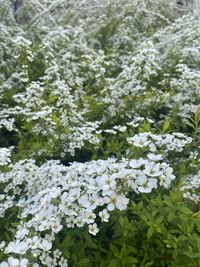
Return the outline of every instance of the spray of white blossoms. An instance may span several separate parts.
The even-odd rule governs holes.
[[[39,257],[42,263],[51,266],[52,262],[57,262],[53,259],[47,260],[51,251],[55,234],[62,230],[63,227],[71,228],[88,226],[89,233],[95,235],[99,232],[96,220],[99,216],[102,221],[108,221],[111,211],[117,209],[121,211],[126,209],[129,201],[127,197],[129,192],[142,193],[149,193],[154,189],[163,186],[167,188],[174,178],[173,169],[159,157],[155,158],[150,155],[145,159],[142,158],[129,160],[123,158],[120,162],[113,159],[93,161],[86,163],[74,163],[67,167],[56,161],[50,161],[38,167],[33,160],[23,161],[8,166],[10,170],[0,175],[0,182],[5,184],[4,193],[0,195],[1,199],[0,210],[1,217],[4,217],[6,210],[14,206],[18,207],[20,211],[19,215],[20,223],[14,235],[14,241],[4,245],[3,249],[6,254],[14,253],[24,255],[30,251],[34,257]],[[42,237],[45,231],[51,232]]]
[[[128,194],[133,191],[137,194],[144,193],[151,193],[152,190],[161,187],[169,188],[171,181],[175,179],[173,170],[169,164],[163,161],[164,154],[155,154],[156,147],[152,146],[149,151],[153,151],[153,153],[149,153],[146,158],[128,159],[117,160],[113,158],[106,160],[100,160],[83,163],[72,163],[68,168],[57,161],[51,160],[40,166],[37,166],[34,160],[26,160],[20,161],[14,164],[9,164],[9,168],[7,172],[1,173],[0,178],[0,182],[5,185],[4,191],[1,195],[0,214],[3,218],[7,210],[14,206],[18,207],[20,211],[18,215],[20,222],[15,231],[13,241],[7,244],[4,244],[3,249],[6,254],[15,254],[24,255],[31,253],[36,260],[38,259],[44,264],[48,266],[53,266],[57,264],[57,259],[51,258],[53,243],[56,234],[60,232],[64,227],[71,228],[88,226],[89,233],[96,235],[99,231],[97,222],[99,217],[102,222],[108,222],[111,212],[116,209],[121,211],[126,209],[129,202]],[[146,137],[152,137],[158,147],[167,145],[167,151],[176,150],[181,151],[191,140],[186,138],[187,141],[178,138],[185,138],[182,134],[167,135],[162,138],[146,133],[129,138],[134,146],[138,147],[148,146],[153,144]],[[177,136],[178,140],[174,142],[174,146],[170,147],[171,140]],[[66,261],[61,266],[66,266]]]
[[[0,148],[0,166],[8,165],[11,161],[10,159],[11,155],[11,154],[13,147],[9,147],[11,148]]]
[[[0,218],[7,226],[6,231],[1,233],[0,250],[3,259],[0,263],[0,267],[38,267],[43,266],[54,267],[68,267],[68,259],[56,245],[56,238],[65,230],[83,228],[96,237],[102,224],[109,221],[115,211],[124,211],[135,197],[163,189],[168,189],[175,178],[176,170],[188,161],[188,165],[195,170],[193,176],[189,175],[181,182],[185,197],[199,202],[199,160],[199,120],[193,121],[192,128],[185,123],[198,109],[200,101],[200,28],[197,12],[192,11],[193,5],[178,7],[174,1],[166,0],[99,0],[66,0],[30,0],[18,1],[0,0],[0,103]],[[188,157],[193,149],[198,150],[192,158]]]

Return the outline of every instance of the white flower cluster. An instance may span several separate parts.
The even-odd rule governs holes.
[[[154,120],[147,118],[146,118],[139,116],[134,116],[134,118],[129,122],[126,124],[130,126],[130,127],[137,128],[140,124],[141,122],[145,121],[145,118],[150,124],[155,122],[154,121]]]
[[[175,78],[171,80],[171,86],[177,93],[172,98],[179,107],[180,110],[178,114],[182,117],[190,117],[191,114],[195,109],[198,105],[197,99],[199,99],[200,91],[199,86],[200,88],[200,71],[190,68],[185,64],[181,63],[177,65],[176,70],[180,74],[178,78],[179,79]],[[195,57],[196,57],[200,56],[200,51],[195,51]],[[191,54],[191,50],[189,51],[185,49],[185,54],[187,51],[187,57]]]
[[[16,258],[12,257],[9,257],[7,262],[5,261],[4,260],[1,264],[0,262],[0,267],[27,267],[28,265],[28,260],[24,258],[20,260]],[[37,265],[34,265],[34,267],[37,267]]]
[[[56,149],[56,145],[55,140],[62,144],[63,148],[62,154],[67,152],[74,156],[76,148],[80,149],[84,146],[84,142],[86,141],[92,144],[97,144],[99,141],[95,133],[101,122],[90,122],[84,119],[84,110],[79,111],[75,100],[75,96],[73,96],[67,84],[63,81],[54,81],[50,87],[45,86],[44,82],[33,82],[26,88],[25,92],[14,95],[14,99],[18,105],[13,108],[8,109],[4,111],[4,116],[22,116],[24,121],[32,123],[32,132],[46,137],[48,136],[49,144]],[[11,130],[11,122],[14,123],[14,119],[2,120],[5,126]],[[48,99],[45,99],[45,95],[50,95],[53,100],[53,105],[48,103]],[[58,126],[60,130],[58,133]],[[9,120],[10,124],[8,125]]]
[[[50,252],[52,247],[52,243],[55,234],[62,230],[63,227],[82,227],[85,225],[89,225],[89,232],[94,235],[99,231],[96,220],[98,216],[106,223],[109,218],[109,213],[115,209],[121,210],[125,210],[129,201],[126,195],[130,192],[141,193],[149,193],[159,186],[163,186],[167,188],[175,177],[172,168],[167,164],[163,162],[161,163],[159,158],[151,160],[151,156],[146,159],[136,159],[128,160],[124,159],[119,162],[115,159],[101,160],[84,163],[73,163],[68,167],[62,165],[55,161],[50,161],[38,167],[33,160],[25,161],[20,161],[14,165],[10,165],[11,170],[0,175],[0,182],[7,184],[1,197],[0,212],[2,218],[6,210],[14,205],[22,209],[20,217],[22,220],[15,234],[15,240],[6,245],[3,249],[5,253],[25,254],[29,250],[34,256],[37,251]],[[51,232],[51,236],[46,235],[46,239],[40,237],[40,233],[48,230]],[[29,234],[35,232],[35,237],[29,237]],[[97,213],[97,208],[101,210]]]
[[[26,52],[26,56],[27,60],[31,62],[31,60],[32,62],[34,57],[30,48],[31,44],[31,41],[27,39],[22,36],[17,36],[13,41],[15,48],[15,53],[14,57],[18,58],[20,55],[20,50],[25,50]]]
[[[140,45],[135,54],[129,54],[128,60],[126,57],[122,70],[117,77],[108,80],[108,85],[105,90],[105,97],[100,100],[109,104],[107,116],[112,117],[124,112],[128,118],[136,112],[141,114],[141,110],[148,110],[154,108],[156,111],[159,107],[160,116],[167,116],[160,111],[165,108],[169,109],[168,116],[177,109],[177,117],[184,118],[190,116],[192,111],[198,104],[200,100],[199,85],[199,72],[198,67],[200,55],[199,44],[200,38],[199,21],[192,16],[183,16],[167,26],[157,31],[150,40],[145,40],[145,44]],[[171,65],[171,55],[178,53],[176,62]],[[128,95],[129,103],[132,100],[131,110],[127,110],[127,97]],[[162,78],[158,75],[162,69]],[[153,42],[154,37],[156,41]],[[173,70],[173,76],[171,73]],[[155,82],[157,79],[157,85]]]
[[[142,47],[139,50],[136,54],[132,56],[127,65],[125,65],[123,70],[116,79],[110,81],[110,87],[107,88],[106,97],[102,101],[110,104],[108,111],[113,117],[116,113],[118,111],[123,108],[125,108],[125,104],[123,100],[124,96],[132,95],[134,96],[138,94],[142,95],[146,91],[147,87],[147,81],[157,76],[159,70],[159,66],[156,62],[156,57],[158,56],[158,52],[155,49],[152,42],[150,41],[140,46]]]
[[[74,156],[77,149],[82,149],[88,142],[95,146],[99,141],[95,133],[101,123],[107,122],[119,114],[123,117],[130,118],[136,113],[140,116],[151,107],[163,119],[167,114],[162,114],[162,110],[169,109],[168,116],[177,109],[177,115],[183,118],[189,115],[199,102],[199,81],[198,60],[200,56],[199,44],[200,38],[199,23],[194,16],[186,16],[179,18],[173,17],[173,6],[170,1],[164,1],[161,16],[160,9],[160,1],[137,1],[133,3],[101,0],[98,4],[93,1],[87,1],[87,10],[85,0],[79,3],[72,1],[41,1],[23,3],[22,9],[28,7],[29,13],[33,15],[31,21],[37,29],[39,38],[35,44],[34,40],[35,36],[32,32],[26,33],[22,27],[0,25],[2,34],[2,43],[0,47],[1,65],[7,75],[2,76],[0,84],[1,99],[3,99],[9,88],[15,105],[0,107],[0,125],[10,130],[14,129],[14,123],[20,121],[18,132],[23,132],[27,129],[36,135],[42,136],[51,152],[58,152],[63,156],[68,153]],[[114,19],[119,22],[110,37],[105,37],[105,44],[114,48],[107,54],[101,30],[102,25],[112,25]],[[29,66],[39,59],[42,61],[41,73],[35,78],[31,78],[38,72],[33,68]],[[71,22],[65,25],[66,11],[70,8],[74,13],[75,25]],[[140,29],[145,34],[146,30],[155,26],[155,31],[150,39],[147,35],[141,40]],[[101,111],[95,119],[91,118],[94,113],[92,109],[96,105],[102,105]],[[175,63],[171,66],[171,54],[176,53],[174,46],[180,52]],[[113,15],[107,16],[105,10],[113,4]],[[48,154],[47,149],[42,149],[37,155]],[[5,18],[10,15],[6,3]],[[126,11],[132,8],[136,11],[131,15]],[[83,19],[82,9],[85,10]],[[46,26],[49,20],[48,29]]]
[[[0,166],[9,165],[7,164],[11,163],[11,158],[10,160],[11,154],[13,147],[8,147],[10,148],[0,148]]]
[[[130,200],[129,195],[148,193],[157,188],[162,187],[168,188],[175,178],[172,166],[176,156],[182,158],[182,153],[184,147],[191,147],[197,140],[177,131],[187,130],[187,126],[181,124],[197,107],[200,101],[200,73],[199,69],[200,55],[200,32],[199,21],[193,14],[180,16],[171,0],[117,0],[67,0],[34,0],[24,1],[15,13],[12,1],[0,0],[0,12],[1,16],[0,29],[0,102],[0,132],[4,133],[0,141],[0,146],[4,146],[5,132],[9,131],[8,146],[16,142],[15,162],[11,163],[11,147],[0,148],[0,217],[11,225],[8,213],[13,210],[17,210],[15,225],[8,230],[14,239],[4,240],[0,243],[0,250],[8,257],[0,263],[0,267],[58,266],[65,267],[69,264],[59,250],[55,249],[55,238],[63,229],[77,227],[86,227],[93,236],[99,232],[99,222],[108,222],[112,211],[116,210],[125,210]],[[185,179],[182,189],[185,196],[198,202],[200,197],[198,196],[200,173]],[[108,158],[102,153],[114,144],[116,139],[123,144],[120,158]],[[79,160],[79,154],[88,152],[91,161],[83,163],[74,162],[67,167],[54,159],[62,158],[65,165],[74,160]],[[168,131],[161,128],[163,124],[168,119],[173,120]],[[189,161],[193,161],[196,168],[198,154],[190,154]],[[105,160],[91,160],[101,158],[101,152]],[[108,151],[109,156],[116,153]]]
[[[184,197],[196,202],[197,203],[199,203],[200,201],[200,197],[199,193],[200,187],[200,170],[196,175],[192,175],[184,179],[183,184],[181,188],[182,191],[184,191]]]
[[[181,152],[186,145],[191,143],[193,139],[193,138],[190,137],[182,133],[163,134],[161,135],[152,134],[151,132],[146,132],[142,133],[136,134],[132,137],[127,138],[127,142],[132,145],[138,147],[142,148],[143,147],[147,147],[149,148],[151,152],[155,152],[158,148],[162,148],[166,149],[165,152],[172,151],[177,151]]]
[[[39,257],[41,264],[31,262],[26,258],[15,258],[11,256],[9,257],[7,261],[4,261],[0,263],[0,267],[29,267],[27,266],[36,267],[40,267],[41,265],[51,267],[51,266],[54,267],[58,266],[63,267],[67,267],[68,265],[68,263],[66,259],[65,259],[61,256],[61,252],[59,250],[55,250],[53,253],[53,257],[52,257],[47,253],[38,251],[36,251],[34,257]],[[35,241],[33,237],[33,242]]]
[[[4,118],[0,119],[0,129],[3,128],[7,129],[9,131],[14,131],[12,130],[18,131],[16,127],[14,125],[15,119],[13,118],[9,119],[9,118],[7,119]]]
[[[29,232],[25,229],[20,229],[17,233],[17,240],[15,241],[10,242],[6,248],[5,249],[4,253],[9,254],[15,253],[15,255],[24,255],[27,251],[27,250],[31,251],[33,259],[30,263],[26,258],[21,259],[17,258],[9,257],[7,262],[0,263],[0,267],[8,267],[6,266],[13,267],[17,266],[16,267],[20,266],[21,267],[32,266],[37,267],[42,266],[37,263],[38,261],[45,266],[52,267],[56,266],[67,267],[68,265],[68,261],[63,257],[61,252],[57,249],[52,251],[52,240],[55,238],[46,234],[44,239],[37,236],[33,236],[32,238],[28,238],[24,237]]]

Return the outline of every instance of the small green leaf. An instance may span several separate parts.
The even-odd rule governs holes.
[[[151,266],[155,263],[154,262],[152,259],[150,262],[144,264],[146,265],[143,266],[147,267]]]
[[[154,232],[154,230],[151,226],[148,230],[147,235],[147,239],[150,239]]]
[[[113,259],[113,261],[112,259],[108,266],[109,267],[118,267],[118,260],[117,259]]]
[[[117,247],[113,244],[110,245],[110,249],[116,258],[117,257],[119,256],[119,251]]]
[[[120,257],[122,257],[122,258],[126,256],[127,252],[126,248],[126,244],[123,244],[123,245],[120,252]]]
[[[119,218],[119,223],[121,227],[124,227],[124,222],[125,224],[124,219],[121,215]]]
[[[127,263],[132,264],[138,263],[138,260],[137,259],[130,256],[128,256],[127,259]],[[134,267],[133,265],[132,267]]]
[[[162,129],[164,133],[169,129],[171,120],[169,119],[168,119],[164,122],[163,127],[163,129]]]
[[[192,215],[193,213],[191,210],[185,207],[178,207],[178,210],[183,213],[185,214]]]
[[[16,227],[20,224],[17,222],[13,222],[15,223],[11,223],[11,226],[15,228],[18,228]]]

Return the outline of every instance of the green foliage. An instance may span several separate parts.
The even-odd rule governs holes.
[[[190,127],[192,128],[194,136],[196,137],[199,142],[200,140],[199,138],[200,134],[200,107],[198,107],[195,112],[194,114],[194,118],[190,118],[190,120],[187,120],[186,124]]]
[[[178,190],[172,190],[168,193],[153,194],[151,198],[145,197],[137,202],[133,201],[129,208],[124,213],[114,212],[112,215],[112,220],[105,225],[100,227],[100,231],[96,237],[91,237],[86,230],[63,230],[56,241],[57,245],[66,257],[70,259],[70,266],[90,267],[94,266],[125,267],[143,267],[147,266],[160,267],[181,267],[184,261],[184,266],[191,267],[196,267],[200,266],[200,241],[199,237],[200,231],[200,214],[194,206],[188,205],[183,199],[182,193]]]

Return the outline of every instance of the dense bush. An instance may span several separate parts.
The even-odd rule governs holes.
[[[89,0],[85,1],[59,0],[15,1],[1,0],[0,8],[0,149],[0,267],[58,266],[89,267],[143,267],[147,266],[164,267],[200,267],[200,72],[200,30],[197,1],[181,1],[177,6],[176,1],[164,0]]]

